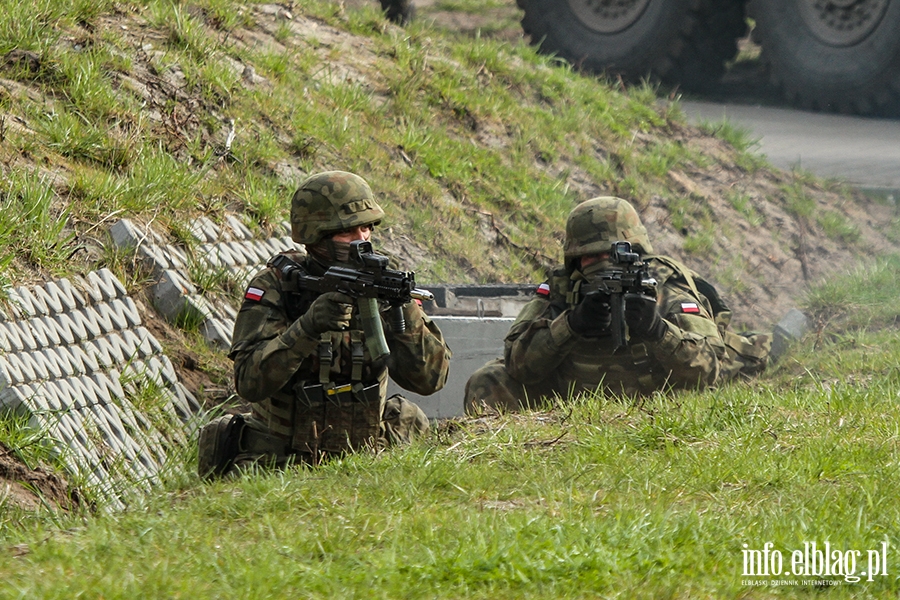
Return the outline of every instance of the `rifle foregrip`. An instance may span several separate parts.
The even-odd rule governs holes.
[[[406,330],[406,324],[405,317],[403,313],[403,307],[399,305],[393,305],[390,310],[390,316],[392,331],[396,333],[404,333]]]
[[[358,298],[358,305],[364,333],[366,338],[365,342],[370,354],[371,359],[375,361],[389,355],[390,351],[386,341],[378,308],[378,302],[376,298]]]
[[[611,332],[613,345],[615,349],[625,346],[626,329],[625,318],[625,311],[624,294],[620,293],[615,293],[610,295],[610,307],[612,319],[611,322]]]

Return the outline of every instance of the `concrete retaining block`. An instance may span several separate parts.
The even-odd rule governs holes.
[[[465,385],[472,373],[492,359],[503,356],[503,340],[515,319],[511,318],[482,318],[443,316],[436,316],[431,318],[440,328],[453,354],[447,382],[442,390],[430,396],[421,396],[404,390],[391,380],[388,389],[388,394],[400,393],[420,406],[429,418],[436,419],[460,416],[464,414],[464,395]]]
[[[141,325],[140,313],[122,285],[110,271],[104,269],[70,281],[62,280],[30,288],[20,287],[10,291],[14,309],[0,315],[0,408],[28,417],[29,426],[47,433],[50,443],[72,472],[87,478],[112,507],[121,506],[121,493],[135,484],[150,485],[165,462],[167,446],[172,441],[185,443],[197,424],[193,420],[201,409],[196,399],[179,383],[173,367],[158,341]],[[135,394],[147,380],[161,387],[162,408],[171,415],[171,428],[163,436],[131,403],[130,397],[118,380],[133,370],[129,384]],[[141,364],[137,372],[130,364]]]
[[[135,251],[158,279],[152,290],[154,307],[170,322],[177,322],[182,318],[199,323],[201,333],[210,344],[224,350],[230,346],[234,323],[241,298],[207,298],[193,286],[186,265],[200,263],[212,272],[226,270],[239,287],[245,287],[254,274],[263,269],[270,256],[289,249],[303,250],[285,235],[262,241],[254,240],[251,230],[235,215],[228,215],[222,227],[203,216],[191,224],[190,233],[198,242],[192,256],[189,250],[162,243],[160,236],[148,228],[142,228],[128,220],[122,219],[110,228],[110,236],[118,247]],[[289,225],[282,224],[282,231],[289,232]]]

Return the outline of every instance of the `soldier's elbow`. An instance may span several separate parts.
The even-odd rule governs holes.
[[[249,376],[247,370],[236,365],[234,378],[235,384],[235,388],[239,396],[244,400],[251,403],[260,402],[269,396],[268,390],[264,386],[260,385],[258,378]]]

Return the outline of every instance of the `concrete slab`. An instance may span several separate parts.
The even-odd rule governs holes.
[[[404,390],[391,381],[388,390],[388,394],[400,393],[420,406],[431,419],[440,419],[464,415],[464,396],[465,384],[472,373],[489,361],[503,356],[503,340],[515,319],[510,317],[487,318],[443,316],[434,316],[433,320],[440,328],[453,354],[447,383],[441,391],[430,396],[420,396]]]

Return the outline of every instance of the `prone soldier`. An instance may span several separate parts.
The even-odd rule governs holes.
[[[466,384],[465,409],[472,414],[485,406],[511,411],[536,405],[544,398],[597,389],[616,396],[633,397],[671,388],[702,389],[731,378],[759,373],[767,363],[771,337],[764,334],[739,335],[728,329],[732,314],[713,286],[673,258],[655,254],[636,209],[624,199],[603,196],[580,203],[568,216],[564,250],[565,264],[537,289],[535,297],[523,308],[504,340],[504,358],[491,361],[472,375]]]

